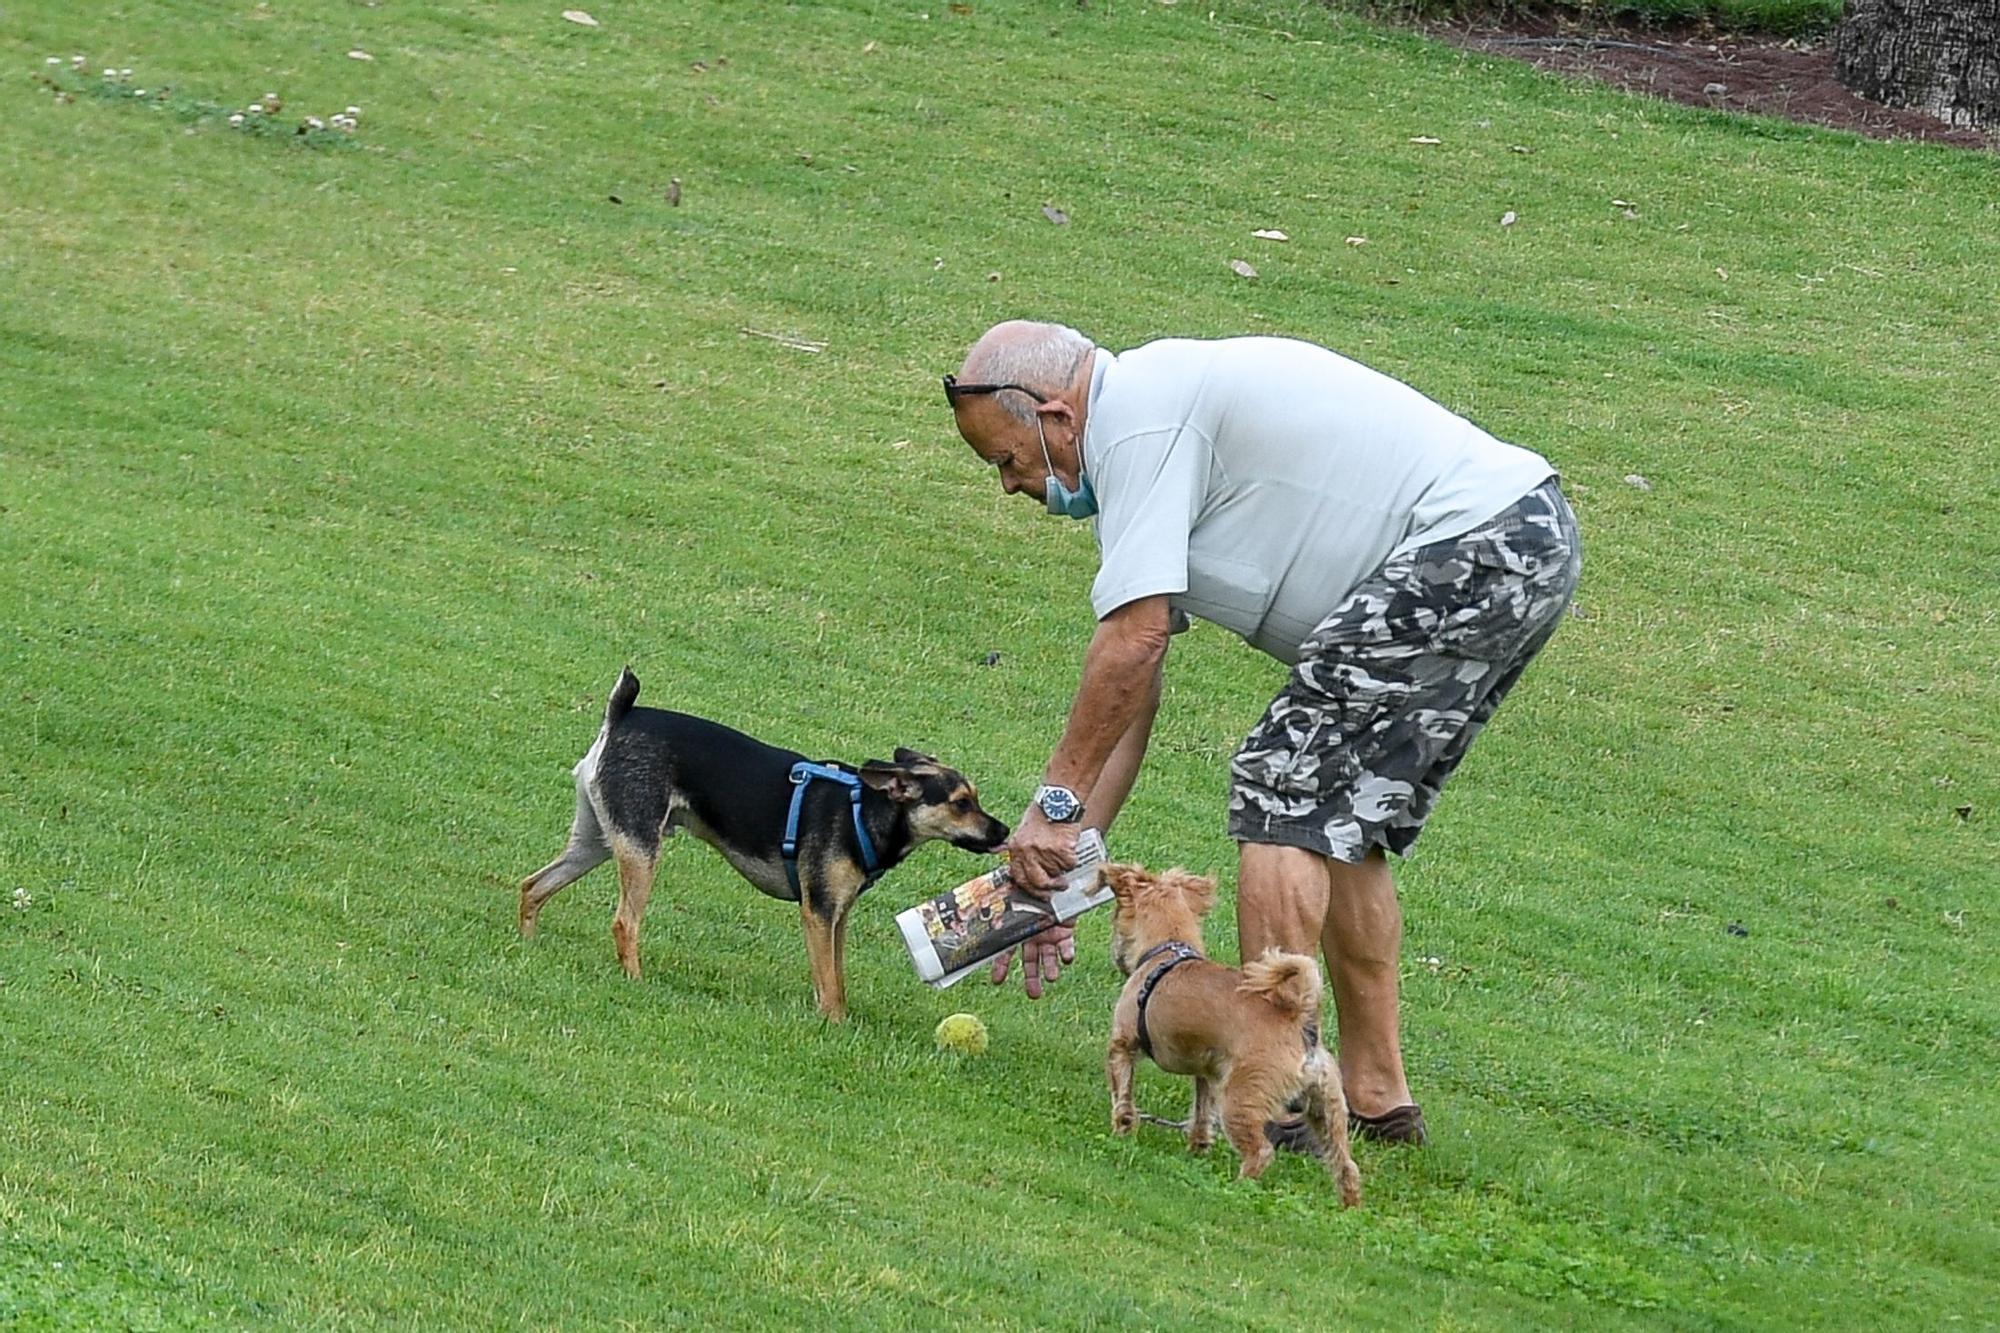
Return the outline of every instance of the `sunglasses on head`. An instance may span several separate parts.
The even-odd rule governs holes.
[[[948,402],[955,404],[960,397],[987,395],[1009,390],[1018,391],[1027,395],[1038,405],[1050,401],[1048,397],[1025,386],[1010,383],[966,384],[958,382],[955,375],[946,374],[943,378],[943,385]]]

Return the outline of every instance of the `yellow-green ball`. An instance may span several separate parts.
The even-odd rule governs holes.
[[[980,1018],[970,1013],[956,1013],[943,1018],[936,1028],[935,1037],[937,1049],[971,1055],[982,1055],[988,1047],[989,1035],[986,1026]]]

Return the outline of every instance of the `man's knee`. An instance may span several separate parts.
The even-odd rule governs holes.
[[[1329,897],[1322,936],[1329,962],[1339,958],[1353,964],[1396,966],[1400,952],[1402,917],[1390,862],[1379,847],[1361,862],[1329,864]]]

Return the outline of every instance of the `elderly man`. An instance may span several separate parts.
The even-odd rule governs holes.
[[[1398,991],[1402,919],[1386,852],[1407,855],[1446,780],[1507,691],[1554,631],[1578,580],[1581,553],[1574,518],[1547,460],[1499,440],[1399,382],[1312,343],[1269,337],[1157,341],[1117,355],[1064,326],[1013,321],[987,331],[944,385],[961,435],[1010,493],[1034,496],[1053,514],[1093,520],[1101,559],[1091,596],[1097,622],[1064,732],[1011,845],[1018,880],[1045,889],[1072,865],[1077,826],[1109,827],[1133,786],[1156,712],[1169,637],[1195,616],[1223,626],[1292,668],[1288,681],[1232,761],[1228,830],[1239,846],[1239,956],[1322,946],[1336,1001],[1341,1071],[1357,1131],[1387,1141],[1422,1143],[1426,1127],[1406,1084],[1399,1038]],[[1074,955],[1067,929],[1048,932],[1021,951],[1030,997]]]

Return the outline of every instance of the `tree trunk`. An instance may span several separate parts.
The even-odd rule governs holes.
[[[1888,105],[1921,109],[1954,126],[2000,127],[2000,0],[1847,0],[1846,13],[1835,39],[1836,69],[1842,83],[1857,94]]]

